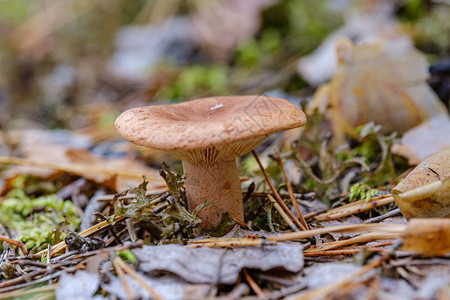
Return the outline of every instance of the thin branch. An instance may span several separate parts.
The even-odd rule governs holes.
[[[23,251],[25,255],[28,255],[28,252],[26,246],[21,241],[17,241],[9,238],[5,236],[0,235],[0,240],[18,247]]]

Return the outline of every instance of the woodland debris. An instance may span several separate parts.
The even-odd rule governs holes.
[[[420,252],[430,256],[443,256],[450,252],[450,219],[446,218],[438,219],[421,219],[411,219],[408,226],[406,227],[405,231],[400,234],[403,243],[402,248],[403,250]]]
[[[193,283],[210,283],[233,284],[237,279],[242,268],[255,269],[266,271],[275,268],[282,268],[291,272],[299,272],[303,266],[302,246],[298,243],[279,243],[275,245],[271,245],[254,247],[242,247],[229,249],[211,248],[200,248],[194,249],[176,245],[145,246],[141,249],[134,250],[136,257],[140,264],[140,269],[145,272],[168,271],[177,275],[187,281]]]
[[[432,155],[419,164],[414,170],[409,173],[407,177],[398,184],[392,191],[394,198],[403,215],[408,219],[415,217],[419,218],[450,217],[450,149],[447,150],[443,150]]]
[[[448,115],[441,115],[435,116],[415,127],[405,132],[401,139],[398,141],[394,141],[392,148],[392,153],[406,157],[411,165],[416,165],[434,153],[435,153],[450,147],[450,119]]]
[[[333,124],[333,130],[336,134],[339,142],[342,138],[344,133],[357,138],[356,127],[372,122],[382,126],[383,132],[388,133],[396,132],[403,133],[433,116],[442,115],[448,115],[448,111],[424,80],[428,79],[428,73],[425,56],[409,44],[404,42],[388,43],[384,42],[356,45],[347,38],[341,38],[337,43],[336,48],[338,60],[338,67],[330,84],[321,86],[314,96],[313,107],[330,117]]]

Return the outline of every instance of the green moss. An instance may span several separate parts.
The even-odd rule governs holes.
[[[54,194],[35,198],[28,197],[23,190],[15,189],[10,192],[5,200],[0,203],[0,223],[4,224],[11,233],[14,233],[14,238],[24,242],[28,249],[38,248],[45,243],[56,243],[61,241],[66,236],[64,232],[75,231],[80,223],[80,219],[72,202],[58,199]]]
[[[357,200],[364,199],[367,201],[371,198],[376,196],[378,192],[377,189],[373,189],[368,186],[368,185],[361,183],[357,183],[353,185],[352,185],[350,189],[349,201],[351,202]]]

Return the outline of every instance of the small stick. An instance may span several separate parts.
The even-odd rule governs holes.
[[[371,262],[363,267],[359,270],[341,280],[309,291],[305,293],[289,296],[291,297],[285,298],[288,300],[300,300],[321,299],[332,293],[337,290],[339,290],[346,286],[370,271],[380,266],[385,260],[389,258],[389,254],[386,253],[381,256],[375,259]]]
[[[46,269],[51,273],[52,266],[51,265],[51,252],[52,246],[49,244],[47,248],[47,258],[46,256],[47,264]],[[52,282],[51,278],[48,283],[51,284]]]
[[[307,219],[311,218],[319,214],[321,212],[311,212],[309,213],[304,215],[304,218]]]
[[[324,228],[314,229],[306,231],[298,232],[293,232],[276,235],[267,237],[266,240],[283,241],[288,241],[297,240],[313,236],[318,234],[322,234],[332,232],[351,232],[372,231],[392,233],[396,233],[400,234],[402,232],[406,229],[406,225],[394,224],[354,224],[352,225],[345,225],[333,226]]]
[[[139,274],[126,264],[120,257],[117,256],[113,259],[115,259],[116,264],[120,266],[123,270],[137,281],[140,285],[145,288],[153,298],[157,300],[163,300],[164,298],[162,297],[151,287],[139,276]]]
[[[245,228],[247,227],[247,224],[243,221],[237,217],[232,218],[242,227]]]
[[[330,250],[350,245],[363,243],[376,240],[385,240],[394,239],[398,238],[398,233],[374,232],[369,232],[371,233],[362,234],[358,236],[353,237],[349,239],[325,243],[319,245],[313,246],[305,250],[304,249],[304,253],[308,252],[310,253],[315,252],[319,252],[327,250]]]
[[[197,243],[190,245],[186,247],[193,248],[205,247],[214,248],[220,247],[223,248],[241,247],[250,246],[258,246],[273,245],[277,243],[273,241],[267,241],[263,239],[256,239],[258,240],[250,239],[236,239],[233,241],[221,241],[201,243]]]
[[[392,196],[391,194],[387,194],[387,195],[376,196],[371,198],[367,200],[364,199],[349,203],[348,204],[337,207],[326,212],[321,214],[321,216],[327,216],[333,214],[335,214],[341,211],[345,211],[346,210],[354,207],[359,205],[363,205],[367,203],[372,201],[376,201],[381,199],[390,197]]]
[[[270,194],[267,195],[270,201],[286,223],[295,231],[299,231],[299,230],[291,220],[282,208]]]
[[[130,236],[131,242],[134,244],[138,239],[136,231],[132,220],[130,219],[126,219],[126,227],[128,232]]]
[[[246,269],[242,269],[244,276],[246,280],[249,284],[252,289],[258,297],[265,299],[266,297],[263,291],[259,286],[251,277],[248,273]]]
[[[9,292],[0,293],[0,299],[8,299],[12,297],[16,297],[23,296],[30,294],[44,292],[48,291],[52,291],[58,287],[58,285],[56,284],[51,284],[53,285],[49,285],[38,287],[38,288],[23,290],[17,290]]]
[[[393,197],[389,195],[389,197],[382,198],[375,200],[369,200],[368,202],[360,203],[357,205],[346,205],[330,211],[324,214],[319,215],[314,218],[316,221],[320,221],[331,220],[347,216],[365,211],[381,206],[389,204],[395,201]]]
[[[392,210],[382,215],[365,220],[363,223],[378,223],[378,222],[383,220],[397,215],[401,213],[400,209],[398,208],[393,210]]]
[[[343,249],[341,250],[329,250],[325,251],[309,252],[304,252],[304,257],[316,257],[329,256],[350,255],[361,252],[361,249]],[[365,248],[370,252],[381,252],[386,251],[385,249],[375,248]]]
[[[107,221],[103,221],[91,227],[80,233],[79,232],[79,236],[86,237],[106,228],[111,225]],[[64,241],[52,246],[52,256],[64,249],[68,247],[67,246]],[[114,222],[117,222],[122,220],[126,218],[123,216],[118,216],[120,217],[115,217]],[[34,255],[38,257],[43,254],[45,250],[41,251]]]
[[[280,163],[284,177],[287,187],[290,198],[293,205],[300,219],[300,220],[306,229],[309,230],[309,228],[305,219],[301,211],[297,201],[294,195],[292,187],[290,182],[284,165],[283,160],[279,151],[278,147],[274,146],[274,149]]]
[[[44,274],[48,272],[48,270],[44,269],[39,270],[33,271],[27,274],[21,275],[23,276],[18,277],[2,282],[0,282],[0,293],[4,292],[5,290],[5,288],[13,286],[24,282],[30,279],[40,275]]]
[[[297,226],[303,230],[307,230],[306,229],[301,223],[292,213],[282,199],[276,190],[269,178],[267,174],[260,161],[259,157],[256,152],[252,149],[252,154],[253,154],[269,186],[277,201],[281,206],[284,210],[294,222]]]
[[[28,255],[28,252],[26,246],[21,241],[17,241],[9,238],[5,236],[0,235],[0,240],[18,247],[23,251],[25,255]]]
[[[120,260],[122,260],[117,256],[115,256],[112,262],[114,266],[118,276],[124,287],[126,293],[128,297],[128,299],[133,299],[134,295],[134,294],[131,288],[126,280],[125,274],[118,262]]]

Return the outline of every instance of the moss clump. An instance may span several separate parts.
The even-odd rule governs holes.
[[[59,199],[53,194],[34,198],[28,197],[22,189],[15,189],[10,192],[5,200],[0,203],[0,223],[5,225],[7,229],[14,238],[25,243],[28,249],[37,249],[45,243],[57,243],[63,240],[65,236],[65,232],[75,231],[80,223],[80,219],[72,202]]]

